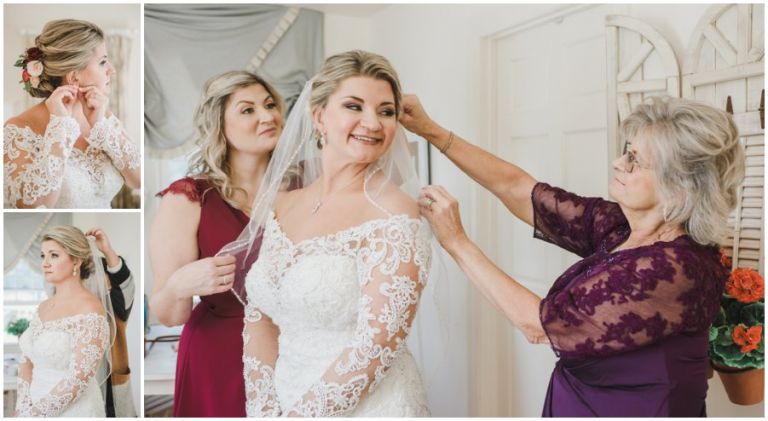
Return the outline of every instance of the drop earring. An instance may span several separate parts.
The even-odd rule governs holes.
[[[73,269],[72,276],[75,277],[77,276],[77,267],[73,267]]]

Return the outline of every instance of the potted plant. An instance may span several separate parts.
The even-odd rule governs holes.
[[[10,334],[18,337],[22,335],[24,331],[28,328],[29,324],[29,320],[25,318],[19,318],[9,322],[6,328],[6,332]]]
[[[731,402],[741,405],[752,405],[762,401],[764,393],[764,337],[763,333],[764,315],[764,279],[759,273],[747,268],[736,268],[730,273],[721,302],[719,314],[710,329],[709,342],[711,363],[721,379]],[[730,267],[730,260],[723,252],[723,263]]]

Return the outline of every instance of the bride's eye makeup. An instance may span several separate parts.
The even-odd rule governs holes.
[[[388,117],[392,117],[396,114],[394,109],[392,108],[386,108],[380,111],[381,115]]]
[[[355,102],[347,102],[349,103],[344,103],[343,106],[348,109],[355,111],[360,111],[362,110],[362,106],[359,104]]]
[[[252,107],[246,107],[241,110],[241,114],[251,114],[254,112],[254,108]]]

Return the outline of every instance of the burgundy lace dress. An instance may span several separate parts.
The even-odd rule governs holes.
[[[729,272],[719,262],[718,248],[699,245],[686,235],[636,248],[611,252],[628,238],[630,228],[618,204],[598,198],[583,198],[539,182],[532,191],[535,236],[577,254],[583,258],[559,277],[540,304],[540,319],[554,351],[559,357],[551,378],[543,411],[543,416],[706,416],[705,401],[707,392],[708,330],[718,311],[720,298]]]
[[[242,356],[243,343],[242,337],[244,309],[231,292],[226,292],[202,297],[201,301],[193,310],[183,329],[178,350],[174,402],[174,417],[245,417],[245,393]],[[236,239],[249,221],[249,216],[226,203],[215,189],[205,180],[185,178],[176,181],[157,195],[162,196],[169,193],[186,195],[191,201],[200,203],[201,213],[197,236],[200,258],[214,256],[223,246]]]

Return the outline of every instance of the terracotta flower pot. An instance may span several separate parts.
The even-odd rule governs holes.
[[[763,401],[764,397],[764,368],[758,369],[750,369],[742,371],[728,371],[718,366],[717,371],[729,398],[732,403],[740,405],[753,405]]]

